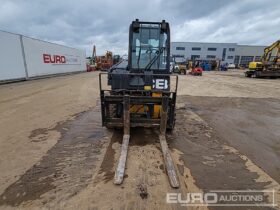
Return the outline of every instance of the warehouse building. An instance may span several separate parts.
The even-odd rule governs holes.
[[[247,67],[250,61],[259,61],[263,53],[265,46],[238,45],[237,43],[213,43],[191,42],[171,42],[171,54],[175,59],[176,62],[180,62],[188,60],[214,60],[219,61],[222,63],[233,63],[237,66],[242,66]]]
[[[0,82],[3,82],[12,80],[26,80],[32,78],[44,76],[77,72],[86,71],[86,58],[85,50],[78,49],[44,41],[32,38],[17,34],[6,32],[0,30]]]
[[[234,62],[237,66],[245,66],[247,67],[249,62],[254,61],[260,61],[262,56],[264,52],[264,48],[267,46],[261,46],[243,45],[237,45],[237,49],[235,57]]]

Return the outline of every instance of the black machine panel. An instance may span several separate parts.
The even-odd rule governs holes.
[[[169,24],[163,20],[162,22],[141,22],[137,19],[131,23],[129,30],[129,39],[128,60],[125,60],[112,68],[109,72],[110,74],[108,78],[108,84],[111,85],[112,90],[122,89],[143,90],[149,85],[153,90],[164,90],[166,91],[170,89],[170,80],[169,76],[170,72],[170,33]]]

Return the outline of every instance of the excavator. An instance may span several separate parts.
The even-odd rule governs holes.
[[[96,47],[97,46],[93,45],[93,49],[92,56],[89,63],[88,67],[88,71],[92,71],[99,70],[106,71],[112,67],[114,60],[113,53],[110,51],[106,51],[106,54],[103,56],[97,56],[96,53]]]
[[[260,62],[250,62],[249,65],[249,71],[244,72],[246,77],[266,78],[264,77],[272,78],[276,78],[280,77],[280,55],[279,57],[280,49],[280,40],[278,40],[271,45],[267,47],[264,49],[264,53],[262,57]]]
[[[99,78],[101,107],[102,125],[108,128],[123,128],[123,136],[120,156],[118,164],[115,171],[114,184],[119,185],[123,182],[129,145],[131,127],[136,127],[159,128],[159,140],[165,164],[165,168],[169,179],[170,185],[174,188],[179,188],[179,183],[177,174],[170,151],[169,151],[165,133],[167,129],[172,130],[175,125],[175,111],[178,81],[178,75],[172,75],[170,71],[170,32],[169,23],[164,20],[160,22],[147,22],[136,19],[130,24],[129,31],[129,35],[128,58],[121,61],[118,65],[114,65],[107,73],[100,73]]]

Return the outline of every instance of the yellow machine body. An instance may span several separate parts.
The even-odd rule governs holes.
[[[251,70],[255,70],[261,68],[262,68],[263,65],[262,62],[250,62],[249,65],[249,69]]]
[[[134,113],[143,114],[148,112],[149,111],[149,107],[144,105],[130,105],[130,113]],[[160,115],[161,105],[154,105],[154,109],[153,116],[152,118],[155,119],[159,119],[160,117]],[[152,93],[152,97],[160,97],[163,95],[160,93]]]

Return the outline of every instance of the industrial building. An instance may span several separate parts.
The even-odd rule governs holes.
[[[86,58],[85,50],[78,49],[44,41],[20,35],[3,31],[0,31],[0,77],[0,81],[22,80],[49,75],[65,73],[86,71]]]
[[[199,59],[200,60],[218,60],[222,63],[233,63],[237,66],[247,67],[250,61],[259,61],[263,53],[265,46],[240,45],[236,43],[214,43],[192,42],[171,42],[171,55],[176,59],[174,60],[178,62],[182,61]]]

